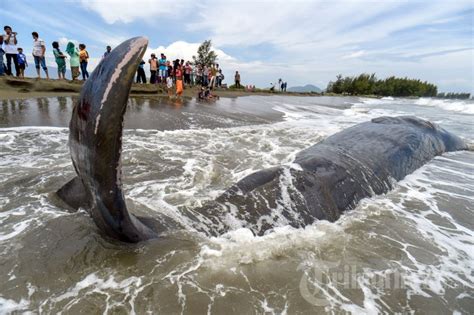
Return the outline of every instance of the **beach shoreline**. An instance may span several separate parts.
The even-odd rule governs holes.
[[[27,78],[21,79],[13,77],[0,77],[0,99],[21,99],[39,97],[74,96],[79,94],[82,87],[83,81],[74,81],[68,80]],[[299,96],[332,96],[327,94],[309,92],[305,93],[301,92],[273,92],[269,90],[258,89],[255,91],[232,89],[228,89],[218,88],[213,91],[214,94],[223,97],[232,98],[253,95],[263,95],[267,96],[272,95]],[[141,84],[133,83],[129,96],[140,97],[168,97],[167,92],[163,85]],[[183,96],[187,98],[197,96],[200,87],[196,85],[191,87],[187,86],[184,90]]]

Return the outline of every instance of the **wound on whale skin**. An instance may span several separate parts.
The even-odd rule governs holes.
[[[393,179],[400,180],[436,156],[445,152],[468,149],[466,145],[460,138],[429,122],[415,117],[380,117],[344,130],[298,153],[293,164],[299,167],[280,166],[259,171],[242,179],[215,200],[186,214],[192,218],[198,215],[205,216],[213,224],[203,231],[198,223],[196,229],[211,235],[217,235],[234,228],[229,223],[228,217],[232,214],[236,222],[260,235],[275,226],[289,224],[295,227],[302,227],[318,220],[336,221],[344,211],[354,208],[360,200],[371,195],[384,193],[391,189]],[[75,104],[69,127],[69,147],[74,168],[78,175],[57,191],[58,197],[75,210],[81,207],[88,211],[101,232],[112,238],[126,242],[138,242],[158,237],[160,233],[174,224],[165,224],[166,220],[154,220],[150,218],[139,218],[128,212],[122,187],[122,175],[121,164],[123,121],[133,77],[147,47],[148,39],[137,37],[123,42],[101,61],[82,88],[79,100]]]

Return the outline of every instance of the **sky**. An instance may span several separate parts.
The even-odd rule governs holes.
[[[168,58],[190,60],[204,40],[210,39],[226,78],[225,82],[230,83],[236,70],[241,73],[242,83],[264,88],[281,78],[291,86],[313,84],[324,89],[338,74],[350,76],[366,73],[376,73],[377,77],[399,76],[419,79],[436,84],[440,92],[474,92],[474,2],[461,0],[368,1],[364,0],[326,1],[225,1],[135,0],[131,1],[111,0],[52,0],[14,1],[0,0],[0,23],[12,26],[17,33],[19,44],[27,54],[32,65],[32,31],[37,31],[47,44],[48,67],[55,67],[51,49],[51,41],[59,41],[63,50],[68,41],[85,43],[91,57],[89,68],[93,69],[98,63],[107,45],[115,46],[125,39],[136,36],[148,36],[149,46],[145,58],[149,58],[150,53],[165,53]]]

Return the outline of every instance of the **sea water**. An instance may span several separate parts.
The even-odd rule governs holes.
[[[21,312],[74,314],[78,313],[249,314],[284,314],[326,312],[376,313],[395,312],[436,314],[449,313],[473,313],[474,306],[474,153],[468,151],[448,153],[436,158],[402,180],[387,194],[365,199],[335,222],[320,221],[299,230],[281,223],[262,236],[255,236],[247,229],[237,227],[224,235],[210,238],[194,230],[196,224],[181,214],[217,196],[233,183],[257,170],[283,164],[291,164],[297,152],[343,129],[379,116],[415,115],[435,122],[472,144],[474,140],[474,105],[472,101],[426,99],[251,96],[231,99],[223,97],[215,103],[200,103],[193,100],[177,103],[156,99],[133,98],[129,102],[124,135],[123,167],[125,196],[131,211],[149,216],[161,214],[180,222],[184,228],[168,232],[159,239],[133,245],[119,243],[102,236],[85,211],[67,212],[55,198],[54,192],[75,175],[67,146],[69,118],[75,98],[63,97],[2,101],[0,120],[0,313]]]

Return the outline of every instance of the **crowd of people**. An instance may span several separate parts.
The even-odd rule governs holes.
[[[224,75],[218,63],[213,64],[195,63],[181,59],[170,60],[162,53],[157,57],[155,53],[151,53],[147,63],[143,59],[139,64],[136,75],[136,83],[147,84],[147,78],[144,65],[149,64],[150,73],[149,84],[160,84],[167,89],[169,95],[181,96],[186,86],[200,85],[201,89],[198,95],[200,99],[215,99],[215,95],[211,92],[214,88],[227,87],[224,83]],[[58,79],[66,80],[67,60],[69,60],[71,79],[77,81],[80,75],[85,81],[89,77],[88,66],[90,56],[84,43],[77,45],[72,41],[68,42],[63,53],[57,40],[51,44],[57,68]],[[0,34],[0,76],[7,75],[13,75],[13,69],[17,77],[24,78],[25,74],[25,69],[29,66],[24,51],[18,44],[17,32],[14,32],[7,24],[4,28],[4,35]],[[32,40],[32,54],[36,70],[37,77],[41,79],[41,68],[45,75],[46,79],[50,79],[46,62],[46,42],[40,38],[38,32],[31,32]],[[235,71],[233,87],[254,91],[256,86],[241,86],[240,72]],[[278,89],[282,92],[286,92],[287,83],[280,78],[277,83],[271,83],[271,91]],[[112,50],[111,46],[107,46],[102,58],[106,58]],[[4,64],[4,55],[6,60]]]
[[[270,91],[275,91],[275,89],[279,90],[281,92],[286,92],[287,88],[287,82],[285,82],[280,78],[277,83],[270,83],[271,87],[270,86]]]
[[[12,75],[15,70],[15,75],[20,78],[24,78],[25,70],[29,65],[23,50],[18,44],[17,32],[14,32],[10,26],[6,25],[4,28],[4,34],[0,36],[0,76],[7,75]],[[79,44],[77,48],[73,42],[68,42],[65,51],[67,55],[61,51],[59,42],[55,41],[52,44],[53,53],[57,65],[58,79],[66,79],[66,59],[69,58],[70,67],[72,80],[77,80],[80,74],[85,81],[89,76],[87,68],[89,57],[85,44]],[[46,52],[47,48],[44,40],[40,38],[38,32],[31,33],[33,41],[32,44],[32,53],[38,78],[41,78],[41,68],[45,75],[46,79],[49,79],[49,74],[46,62]],[[6,59],[6,63],[4,63],[4,55]]]
[[[185,86],[201,85],[199,96],[203,98],[212,98],[212,90],[217,87],[226,87],[222,70],[218,64],[206,64],[194,63],[181,59],[169,60],[162,52],[159,59],[153,52],[148,60],[150,71],[149,84],[161,84],[167,88],[169,93],[174,89],[177,96],[181,96]],[[68,60],[72,80],[78,80],[81,75],[84,81],[89,77],[88,66],[90,56],[84,43],[77,45],[69,40],[63,52],[58,41],[53,41],[51,45],[57,68],[58,78],[65,80]],[[25,69],[29,66],[23,48],[19,47],[18,33],[13,31],[11,26],[5,25],[4,34],[0,36],[0,76],[7,75],[15,75],[20,78],[25,78]],[[36,70],[37,78],[41,78],[42,70],[46,79],[50,78],[46,62],[46,56],[47,46],[44,40],[40,38],[38,32],[32,32],[32,53]],[[138,67],[136,75],[136,83],[147,84],[147,77],[145,71],[146,62],[142,60]],[[237,70],[234,77],[234,85],[240,88],[240,75]],[[102,58],[106,58],[112,50],[111,46],[107,46]],[[4,64],[4,55],[6,60]]]
[[[218,63],[209,65],[203,64],[193,64],[192,62],[181,59],[169,60],[164,53],[160,53],[160,58],[157,57],[155,53],[151,53],[148,63],[150,70],[150,83],[166,85],[169,95],[175,86],[176,96],[181,96],[185,86],[199,85],[207,92],[201,95],[212,96],[211,90],[217,87],[223,87],[224,76]],[[147,80],[144,67],[146,63],[142,60],[137,70],[136,83],[146,84]]]

